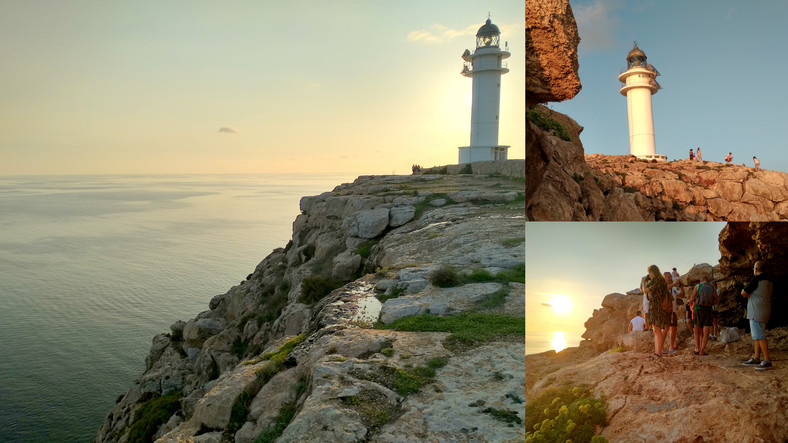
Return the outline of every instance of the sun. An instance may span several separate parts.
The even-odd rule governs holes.
[[[571,299],[567,296],[558,294],[553,294],[548,303],[557,314],[563,315],[569,313],[572,309],[572,303]]]

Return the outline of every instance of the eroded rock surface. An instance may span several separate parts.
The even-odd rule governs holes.
[[[524,284],[514,281],[459,282],[455,287],[434,287],[430,282],[430,272],[450,265],[458,275],[521,272],[524,268],[524,180],[503,175],[513,164],[500,162],[501,170],[485,164],[486,173],[401,176],[366,176],[322,194],[301,199],[302,213],[294,220],[292,241],[284,248],[276,249],[239,285],[209,300],[209,309],[190,320],[174,322],[171,333],[154,337],[144,373],[108,414],[95,441],[127,442],[130,429],[147,414],[143,408],[169,394],[177,397],[174,413],[157,425],[156,442],[249,442],[268,432],[279,435],[278,441],[318,442],[367,441],[523,441],[524,427],[501,421],[488,411],[503,409],[523,423],[524,343],[522,334],[506,335],[477,343],[457,342],[449,332],[410,332],[372,329],[375,322],[427,313],[444,316],[473,312],[505,315],[524,322]],[[522,172],[522,160],[513,167]]]

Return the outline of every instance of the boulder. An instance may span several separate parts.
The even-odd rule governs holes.
[[[381,234],[389,225],[389,216],[390,210],[387,208],[375,208],[377,209],[363,210],[355,213],[345,219],[344,223],[346,231],[346,235],[359,238],[370,239],[374,238]]]
[[[719,340],[723,343],[731,343],[736,342],[740,340],[740,335],[737,328],[733,327],[728,328],[723,328],[720,332],[719,336]]]
[[[406,206],[399,206],[391,208],[389,212],[390,219],[388,224],[392,227],[398,227],[403,225],[413,219],[416,211],[415,207],[410,205]]]

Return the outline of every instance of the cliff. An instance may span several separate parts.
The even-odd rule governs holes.
[[[524,192],[522,179],[490,172],[525,169],[522,161],[473,165],[477,173],[441,168],[436,173],[410,176],[365,176],[320,195],[301,199],[301,214],[294,220],[292,241],[268,255],[241,284],[210,300],[208,309],[190,320],[174,322],[170,332],[154,336],[145,371],[109,412],[94,441],[222,442],[279,441],[408,441],[425,440],[521,441],[524,437],[524,373]]]
[[[773,297],[773,315],[766,332],[771,359],[776,362],[773,370],[760,372],[740,364],[752,354],[752,340],[747,330],[739,328],[744,300],[738,293],[752,276],[752,266],[756,260],[763,260],[781,288],[787,271],[784,244],[788,227],[781,223],[729,223],[721,232],[719,238],[722,257],[718,265],[700,264],[681,277],[685,300],[692,286],[705,274],[716,279],[721,294],[720,315],[721,333],[718,340],[708,342],[709,356],[695,357],[693,338],[683,318],[679,320],[676,353],[651,361],[647,357],[653,350],[653,334],[649,332],[626,333],[627,322],[639,308],[643,296],[634,292],[609,294],[585,324],[586,332],[581,346],[556,353],[552,351],[526,357],[526,397],[529,402],[551,388],[565,384],[573,386],[584,384],[592,387],[597,396],[603,395],[607,402],[606,425],[596,430],[611,441],[661,441],[684,442],[713,441],[785,441],[788,436],[788,426],[784,421],[788,407],[788,390],[784,389],[788,368],[784,363],[788,354],[788,318],[784,315],[785,293],[776,287]]]

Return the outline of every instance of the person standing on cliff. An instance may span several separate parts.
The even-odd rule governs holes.
[[[754,277],[741,292],[741,295],[748,299],[747,308],[747,319],[749,320],[754,349],[754,356],[742,364],[749,366],[756,366],[756,370],[765,370],[772,369],[765,333],[766,324],[769,320],[771,312],[771,297],[773,289],[773,283],[770,278],[764,271],[764,266],[762,262],[758,261],[753,266]],[[764,359],[760,360],[762,354]]]
[[[754,165],[754,169],[755,171],[759,171],[760,163],[756,156],[753,156]]]
[[[699,146],[696,151],[697,158],[699,162],[703,163],[701,151],[701,149]]]
[[[691,150],[690,148],[689,153],[689,160],[692,161],[695,159],[695,156],[692,148]]]
[[[694,287],[690,299],[690,303],[694,303],[694,317],[693,321],[694,327],[695,354],[703,356],[708,355],[705,351],[713,321],[712,306],[717,304],[717,292],[713,285],[709,282],[709,278],[704,274],[700,279],[700,283]]]
[[[669,309],[663,309],[663,303],[669,296],[666,281],[659,269],[655,264],[648,267],[648,273],[644,285],[644,292],[648,295],[649,305],[649,320],[654,330],[654,339],[655,351],[653,355],[649,356],[652,359],[661,357],[661,352],[664,345],[664,338],[663,329],[666,328],[669,322]]]
[[[671,298],[672,308],[668,313],[669,317],[667,328],[663,330],[663,345],[668,333],[670,334],[669,349],[667,353],[671,354],[675,353],[675,343],[678,321],[678,317],[676,312],[677,304],[677,297],[680,292],[680,290],[678,286],[680,283],[678,279],[674,280],[672,274],[666,271],[663,275],[667,284],[667,288],[669,292],[669,297]],[[663,349],[662,354],[666,353]]]

